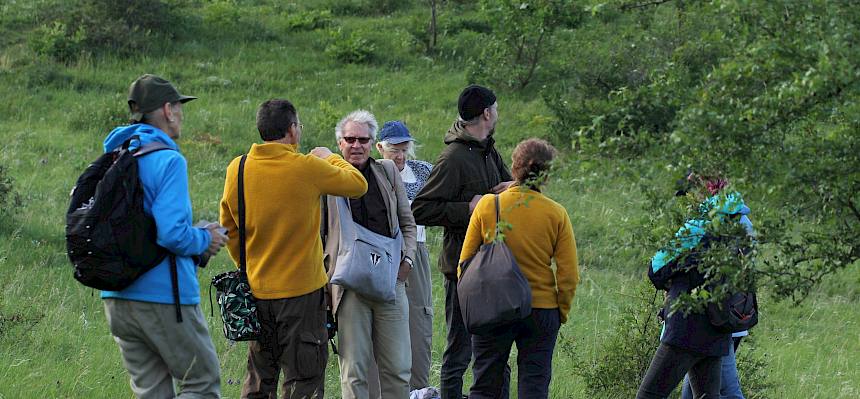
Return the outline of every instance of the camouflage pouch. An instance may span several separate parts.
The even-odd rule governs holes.
[[[257,315],[256,300],[253,296],[246,275],[240,269],[219,274],[214,277],[211,284],[216,288],[218,302],[223,323],[223,331],[226,338],[233,341],[246,341],[257,340],[260,334],[261,328]]]

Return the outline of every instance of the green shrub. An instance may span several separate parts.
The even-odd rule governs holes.
[[[587,398],[628,398],[635,397],[639,385],[650,363],[652,357],[659,343],[660,325],[656,315],[662,303],[662,297],[648,282],[643,281],[637,288],[634,294],[622,309],[619,319],[615,324],[616,328],[605,335],[599,346],[597,358],[583,360],[581,365],[575,368],[575,372],[585,381]]]
[[[541,0],[527,3],[513,0],[493,1],[485,0],[481,2],[482,12],[487,14],[493,29],[491,40],[481,44],[482,52],[474,56],[468,71],[468,81],[473,82],[487,82],[520,90],[525,88],[534,81],[540,81],[541,70],[546,66],[549,55],[555,52],[557,44],[554,38],[556,30],[575,26],[580,23],[581,11],[578,6],[569,0]]]
[[[371,41],[366,38],[364,34],[358,31],[352,31],[346,34],[341,27],[336,30],[333,30],[329,33],[331,40],[325,50],[326,54],[341,62],[358,64],[368,62],[373,58],[376,47]]]
[[[76,60],[84,48],[84,42],[86,38],[86,34],[80,26],[71,33],[69,28],[62,22],[56,21],[49,25],[43,25],[32,32],[29,44],[32,50],[36,53],[40,55],[46,56],[61,62],[70,62]]]
[[[238,6],[233,2],[229,0],[217,0],[205,4],[200,11],[203,22],[209,32],[233,33],[238,30],[242,16],[242,12]]]
[[[774,397],[772,392],[776,385],[772,379],[768,376],[769,366],[767,358],[767,354],[760,353],[756,343],[755,334],[755,330],[751,330],[752,334],[748,337],[744,338],[738,349],[736,356],[736,360],[741,387],[745,397],[749,399],[765,399]]]
[[[324,3],[324,8],[330,10],[333,14],[342,16],[351,15],[360,16],[389,14],[406,8],[414,4],[414,0],[329,0]]]
[[[331,26],[334,22],[332,14],[330,10],[310,10],[292,13],[288,13],[279,19],[282,26],[286,31],[310,31]]]
[[[72,61],[83,51],[102,52],[113,52],[121,54],[128,54],[160,46],[159,39],[172,38],[176,36],[182,26],[176,6],[163,0],[75,0],[68,2],[59,2],[51,7],[45,7],[37,18],[45,23],[29,37],[31,47],[38,53],[48,55],[59,61],[67,62]]]

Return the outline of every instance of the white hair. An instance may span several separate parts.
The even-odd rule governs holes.
[[[407,141],[408,145],[406,151],[407,159],[415,159],[416,154],[415,153],[415,146],[414,141]],[[385,151],[390,151],[394,149],[392,144],[389,141],[384,140],[379,142],[379,143]]]
[[[363,124],[368,128],[371,139],[375,142],[378,128],[378,124],[373,114],[365,110],[360,109],[350,113],[338,122],[336,126],[336,139],[339,141],[343,136],[343,129],[348,122],[353,122]]]

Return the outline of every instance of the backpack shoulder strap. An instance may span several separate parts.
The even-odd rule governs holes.
[[[163,150],[173,150],[170,146],[160,142],[152,142],[141,147],[132,155],[135,157],[141,157],[150,153]]]
[[[500,203],[499,194],[495,194],[494,197],[496,219],[495,238],[499,237],[501,233],[500,222]]]

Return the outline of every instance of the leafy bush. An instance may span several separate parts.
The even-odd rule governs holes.
[[[583,360],[581,365],[575,368],[575,372],[585,381],[587,398],[628,398],[635,397],[639,385],[659,343],[660,325],[656,315],[662,303],[662,296],[647,282],[642,281],[621,312],[615,329],[609,332],[599,346],[597,358]]]
[[[512,0],[497,1],[483,0],[481,11],[488,14],[490,23],[494,27],[491,40],[483,44],[481,54],[474,57],[468,72],[469,82],[490,82],[520,90],[524,88],[534,81],[541,68],[545,66],[547,56],[555,47],[554,33],[560,27],[571,27],[579,24],[580,10],[571,0],[540,0],[526,3]]]
[[[35,53],[46,56],[61,62],[68,62],[76,60],[84,48],[84,42],[86,38],[86,34],[82,27],[77,27],[79,28],[69,35],[69,30],[63,22],[55,21],[50,25],[43,25],[36,29],[32,34],[30,42],[30,46]]]
[[[310,31],[331,26],[334,22],[332,14],[330,10],[311,10],[307,11],[304,11],[286,14],[286,16],[282,18],[283,27],[288,31]]]
[[[398,11],[412,5],[415,2],[411,0],[329,0],[325,2],[325,9],[331,10],[333,14],[342,16],[351,15],[360,16],[388,14]]]
[[[373,58],[376,47],[371,41],[367,39],[363,33],[359,31],[352,31],[346,34],[341,27],[336,30],[333,30],[329,33],[331,40],[325,49],[325,53],[339,61],[347,63],[364,63],[368,62]]]
[[[47,55],[64,62],[74,61],[82,50],[97,52],[113,52],[125,54],[148,49],[158,45],[159,39],[176,37],[178,27],[183,27],[176,6],[163,0],[127,0],[123,1],[103,0],[74,0],[69,2],[60,2],[52,7],[45,7],[39,19],[46,22],[30,36],[31,47],[39,53]]]
[[[768,375],[769,364],[767,358],[767,354],[759,353],[759,349],[756,344],[755,329],[752,334],[744,338],[738,349],[736,356],[737,367],[742,390],[746,399],[764,399],[773,397],[772,389],[776,387],[775,383]]]

